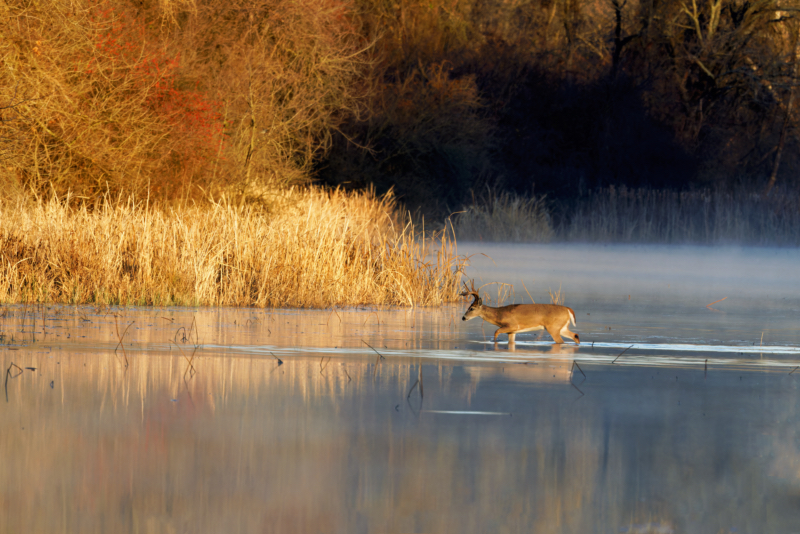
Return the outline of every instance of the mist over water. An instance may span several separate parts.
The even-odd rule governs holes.
[[[459,243],[459,254],[473,254],[469,274],[478,284],[497,281],[515,285],[505,303],[530,301],[521,279],[536,302],[549,302],[548,290],[559,289],[577,316],[581,345],[556,345],[534,332],[517,335],[516,351],[490,341],[496,327],[479,321],[460,321],[468,302],[438,308],[303,310],[176,308],[91,309],[83,307],[9,306],[0,315],[0,364],[7,380],[0,401],[0,504],[0,532],[561,532],[693,533],[792,532],[800,522],[797,499],[800,494],[800,367],[798,253],[792,250],[683,247],[526,246]]]
[[[459,253],[471,256],[471,265],[466,274],[475,279],[476,286],[494,281],[512,285],[512,297],[501,303],[530,302],[529,294],[537,302],[550,302],[549,291],[561,290],[565,304],[576,311],[582,341],[598,341],[721,344],[799,344],[798,323],[800,316],[800,250],[780,248],[635,245],[532,245],[459,243]],[[497,296],[497,285],[488,284],[484,289],[490,296]]]
[[[531,292],[535,288],[541,300],[548,290],[560,288],[572,297],[612,301],[628,296],[668,302],[678,299],[689,299],[688,304],[696,302],[706,304],[706,299],[725,296],[734,301],[754,299],[762,301],[800,299],[800,250],[794,248],[645,245],[509,244],[459,242],[459,253],[471,257],[471,267],[466,274],[484,282],[500,281],[516,285],[518,297],[528,298],[520,282],[525,283]]]

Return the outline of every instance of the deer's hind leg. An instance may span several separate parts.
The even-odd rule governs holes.
[[[552,326],[545,326],[545,327],[547,331],[551,336],[553,338],[554,342],[559,344],[563,343],[563,340],[558,329]],[[563,330],[560,331],[563,332]]]

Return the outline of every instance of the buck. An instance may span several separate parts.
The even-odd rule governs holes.
[[[563,343],[562,335],[572,339],[576,344],[580,343],[578,335],[570,331],[568,327],[570,322],[576,326],[575,314],[571,308],[554,304],[516,304],[496,308],[483,305],[479,293],[467,290],[460,296],[473,296],[474,300],[461,319],[465,321],[478,317],[500,328],[494,334],[495,344],[499,334],[508,334],[509,347],[514,344],[516,334],[520,333],[545,329],[551,336],[556,344]]]

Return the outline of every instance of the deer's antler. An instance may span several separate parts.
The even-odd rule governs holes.
[[[464,282],[465,291],[459,295],[464,296],[473,296],[474,299],[471,306],[475,304],[476,302],[480,303],[481,299],[476,289],[474,284],[474,280],[471,280],[471,287],[467,286],[466,282]]]

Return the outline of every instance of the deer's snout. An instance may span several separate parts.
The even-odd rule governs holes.
[[[466,316],[462,316],[462,321],[466,321],[467,319],[467,317]]]

